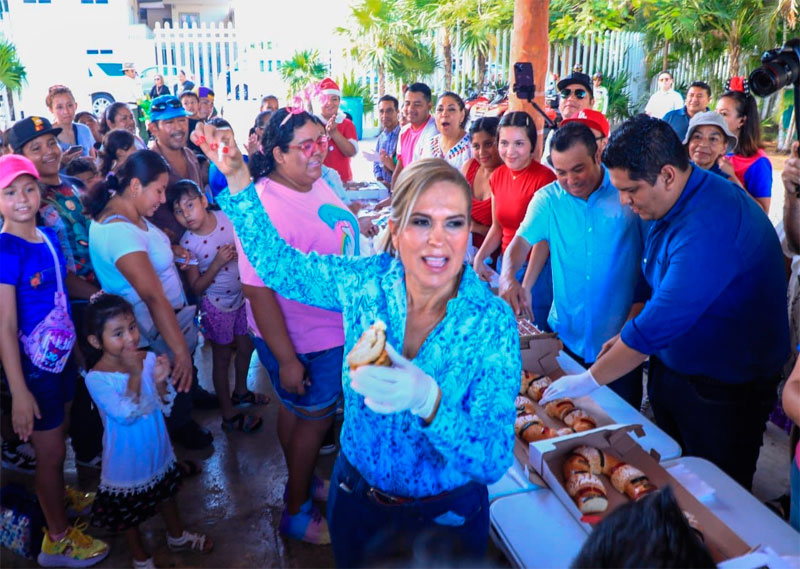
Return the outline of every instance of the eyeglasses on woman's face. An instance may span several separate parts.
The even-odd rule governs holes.
[[[298,149],[304,156],[308,158],[316,151],[322,152],[325,151],[329,141],[329,137],[326,135],[321,135],[315,140],[306,140],[299,144],[289,144],[288,147],[291,148]]]

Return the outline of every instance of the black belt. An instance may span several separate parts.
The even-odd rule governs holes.
[[[417,503],[425,503],[434,502],[445,498],[454,497],[476,489],[482,485],[476,482],[470,482],[462,486],[433,495],[422,497],[410,497],[394,495],[370,485],[357,469],[347,459],[341,451],[338,460],[342,460],[349,475],[355,478],[352,488],[347,486],[344,481],[340,481],[339,485],[342,490],[349,493],[362,493],[375,504],[383,506],[405,506]]]

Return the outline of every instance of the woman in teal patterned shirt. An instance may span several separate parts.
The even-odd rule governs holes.
[[[352,373],[343,361],[345,420],[341,434],[341,451],[333,471],[327,514],[337,565],[350,567],[376,563],[387,554],[375,546],[385,537],[395,548],[424,534],[436,534],[437,547],[447,543],[451,554],[478,562],[485,552],[489,523],[487,484],[499,479],[512,462],[514,397],[518,391],[521,363],[515,320],[508,306],[488,289],[463,261],[469,236],[471,190],[459,172],[439,159],[420,160],[405,170],[394,187],[387,253],[365,258],[300,253],[281,239],[263,208],[231,133],[201,123],[191,137],[227,178],[230,188],[217,199],[232,221],[246,255],[265,284],[287,298],[343,314],[346,354],[368,326],[378,319],[385,321],[392,368],[365,366]],[[276,148],[275,161],[285,159]]]

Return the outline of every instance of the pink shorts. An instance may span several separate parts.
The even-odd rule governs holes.
[[[207,297],[203,297],[200,304],[205,337],[213,343],[221,345],[228,345],[233,343],[235,336],[240,336],[247,335],[248,329],[245,304],[236,310],[228,311],[219,310]]]

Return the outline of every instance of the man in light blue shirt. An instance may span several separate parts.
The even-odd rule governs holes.
[[[607,171],[603,168],[595,135],[587,125],[573,121],[557,131],[552,141],[550,159],[558,179],[535,194],[519,230],[505,253],[500,281],[500,293],[518,313],[525,313],[525,286],[517,282],[514,275],[524,262],[532,246],[542,242],[549,247],[553,271],[554,300],[548,319],[549,326],[559,334],[568,352],[583,365],[593,363],[602,352],[604,343],[619,333],[626,321],[640,311],[647,294],[640,267],[645,233],[644,223],[628,208],[621,205],[616,188],[611,185]],[[626,378],[610,386],[638,410],[641,404],[642,388],[641,366]],[[524,280],[535,279],[547,255],[547,246],[537,245]]]

